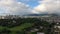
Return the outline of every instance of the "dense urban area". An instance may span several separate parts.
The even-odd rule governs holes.
[[[37,16],[39,17],[34,16],[30,16],[29,18],[28,16],[22,17],[18,16],[14,15],[16,16],[8,15],[10,16],[0,16],[0,34],[60,34],[60,18],[58,17],[43,17]]]

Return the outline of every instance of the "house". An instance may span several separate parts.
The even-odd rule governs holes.
[[[46,34],[43,32],[37,32],[37,34]]]

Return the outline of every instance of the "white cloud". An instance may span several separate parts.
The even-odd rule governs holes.
[[[44,13],[50,13],[48,14],[53,13],[55,13],[60,14],[60,0],[43,0],[38,2],[41,3],[33,9],[37,11],[37,12]]]
[[[18,2],[15,0],[0,0],[0,14],[18,14],[19,15],[28,14],[32,13],[32,9],[28,6],[30,5],[23,4],[25,3]]]

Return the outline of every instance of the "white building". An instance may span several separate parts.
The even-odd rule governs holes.
[[[43,32],[37,32],[37,34],[46,34]]]

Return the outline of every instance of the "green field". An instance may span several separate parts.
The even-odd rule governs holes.
[[[22,25],[18,26],[11,28],[0,26],[0,31],[4,29],[8,29],[9,30],[13,32],[10,34],[14,33],[15,34],[17,30],[18,31],[22,31],[25,27],[26,28],[30,27],[34,24],[30,23],[23,23],[25,24],[20,24]]]

